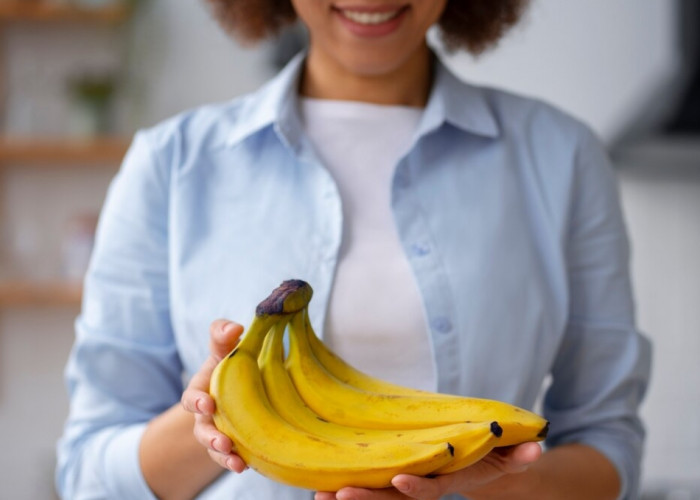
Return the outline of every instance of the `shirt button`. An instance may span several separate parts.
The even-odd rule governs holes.
[[[425,244],[421,244],[415,243],[410,246],[410,251],[413,256],[419,257],[423,257],[428,255],[431,251],[430,247]]]
[[[453,330],[453,325],[449,319],[445,317],[435,317],[431,322],[433,328],[438,332],[443,334],[448,333]]]

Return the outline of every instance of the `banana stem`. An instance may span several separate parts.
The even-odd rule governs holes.
[[[261,316],[256,315],[251,324],[239,343],[228,356],[231,357],[239,351],[244,351],[256,357],[261,348],[267,333],[271,327],[281,320],[284,316],[279,315]]]
[[[228,356],[232,356],[239,350],[244,350],[249,353],[256,356],[261,348],[266,334],[277,322],[284,320],[285,327],[289,316],[305,309],[310,302],[313,292],[311,286],[303,280],[286,280],[270,293],[268,297],[258,304],[254,318],[250,326],[238,345]]]
[[[290,353],[296,353],[300,349],[309,352],[308,340],[307,323],[308,315],[306,309],[305,309],[293,315],[289,323],[289,329]],[[298,350],[294,347],[299,346]]]
[[[273,325],[269,332],[265,337],[263,346],[259,356],[259,363],[270,362],[277,356],[278,357],[284,358],[283,338],[289,318],[285,317]]]

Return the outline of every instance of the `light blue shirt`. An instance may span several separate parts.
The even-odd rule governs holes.
[[[433,89],[410,151],[397,163],[392,185],[392,207],[399,236],[422,295],[432,348],[440,391],[502,400],[531,409],[546,383],[543,412],[552,423],[548,446],[578,441],[596,447],[614,463],[623,479],[624,499],[637,498],[644,432],[637,413],[648,382],[650,359],[649,343],[636,331],[628,267],[628,246],[614,174],[603,148],[587,127],[546,104],[493,89],[465,85],[438,62]],[[138,134],[108,192],[87,277],[81,314],[76,321],[76,341],[66,371],[72,407],[58,450],[57,486],[66,500],[153,498],[138,466],[138,444],[146,422],[180,400],[183,384],[208,356],[208,327],[215,318],[230,318],[247,325],[257,303],[285,278],[308,280],[315,292],[310,308],[314,328],[321,333],[342,235],[341,199],[330,175],[317,159],[300,125],[296,87],[302,61],[301,55],[257,93],[188,112]],[[278,485],[249,470],[242,474],[226,473],[201,495],[202,499],[311,500],[313,493]]]

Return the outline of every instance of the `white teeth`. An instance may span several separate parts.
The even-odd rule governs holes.
[[[363,12],[344,10],[342,12],[345,17],[357,23],[369,25],[379,24],[387,21],[395,17],[399,11],[385,12]]]

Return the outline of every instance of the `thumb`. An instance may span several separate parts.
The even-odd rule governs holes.
[[[218,361],[227,355],[236,345],[243,331],[242,325],[225,319],[221,319],[213,322],[210,327],[210,341],[209,346],[211,355]]]
[[[499,468],[505,473],[515,473],[524,472],[528,467],[539,459],[542,453],[542,448],[538,443],[532,442],[529,442],[514,446],[503,448],[496,448],[494,451],[494,457],[498,463]]]

